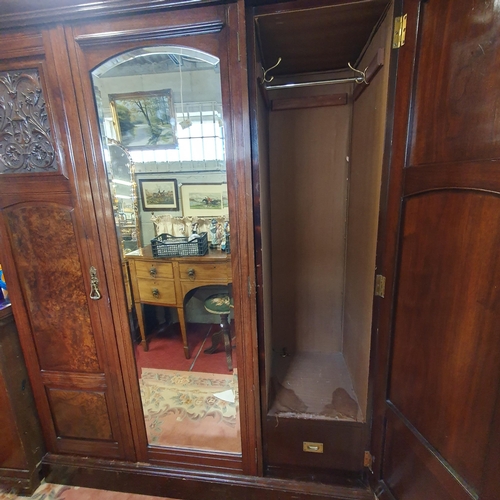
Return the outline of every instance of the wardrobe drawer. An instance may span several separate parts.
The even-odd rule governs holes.
[[[141,278],[166,279],[173,279],[173,267],[171,262],[165,262],[143,261],[135,260],[136,273],[137,277]]]
[[[153,280],[150,278],[138,278],[137,282],[140,298],[140,302],[156,303],[166,305],[176,305],[176,297],[174,281],[164,280]]]
[[[322,420],[293,418],[282,417],[278,415],[268,415],[265,424],[265,454],[266,462],[270,467],[291,466],[318,469],[337,469],[358,471],[363,469],[363,460],[367,437],[367,425],[362,423],[343,421]]]
[[[229,262],[223,262],[221,263],[185,264],[179,264],[180,278],[181,280],[192,281],[205,281],[226,283],[231,281],[231,268]]]

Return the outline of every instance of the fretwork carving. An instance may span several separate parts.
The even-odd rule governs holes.
[[[52,141],[44,97],[42,91],[38,69],[25,69],[18,71],[0,72],[0,173],[22,173],[42,171],[44,172],[57,170],[55,151]]]

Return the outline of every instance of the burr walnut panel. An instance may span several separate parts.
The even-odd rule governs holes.
[[[45,370],[89,372],[96,373],[100,370],[89,314],[85,287],[76,240],[72,208],[49,203],[28,205],[16,205],[4,211],[10,232],[10,238],[18,274],[26,304],[36,346],[40,367]]]
[[[106,399],[104,393],[94,393],[70,390],[48,389],[48,395],[49,401],[56,427],[57,437],[74,438],[81,438],[113,441],[113,436],[110,423]]]

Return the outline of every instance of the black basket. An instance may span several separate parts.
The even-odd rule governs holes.
[[[162,234],[151,240],[152,253],[155,258],[183,256],[201,256],[206,254],[208,250],[208,240],[206,231],[198,234],[201,237],[189,242],[187,237],[175,237],[166,233]]]

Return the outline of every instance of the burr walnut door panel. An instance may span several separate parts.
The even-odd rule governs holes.
[[[108,306],[106,281],[79,128],[63,31],[57,28],[43,32],[27,31],[17,34],[3,33],[0,37],[2,52],[0,58],[0,253],[23,349],[48,451],[122,459],[134,459],[134,453],[113,325]]]
[[[498,89],[500,85],[500,18],[497,4],[484,0],[470,3],[447,0],[426,2],[404,1],[404,10],[408,17],[407,44],[399,49],[398,83],[395,101],[394,145],[387,212],[387,251],[379,269],[384,270],[388,284],[384,299],[380,299],[379,338],[388,346],[389,372],[384,371],[387,361],[383,354],[379,359],[381,371],[388,378],[388,388],[376,402],[373,452],[384,459],[376,465],[383,481],[382,487],[397,499],[411,500],[494,499],[500,497],[500,484],[498,480],[500,425],[499,395],[500,391],[500,266],[498,255],[500,244],[500,133]]]

